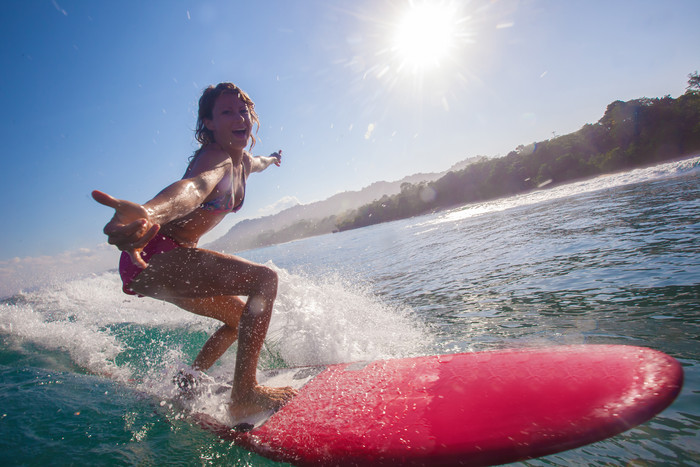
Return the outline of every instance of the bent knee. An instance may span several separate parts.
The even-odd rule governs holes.
[[[262,266],[259,277],[259,284],[260,294],[265,296],[267,298],[275,298],[277,293],[278,284],[279,280],[277,272],[266,266]]]

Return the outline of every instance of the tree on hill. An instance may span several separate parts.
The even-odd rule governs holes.
[[[694,73],[690,73],[688,76],[688,85],[686,89],[686,92],[700,92],[700,76],[696,70]]]

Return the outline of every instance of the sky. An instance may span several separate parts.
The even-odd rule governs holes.
[[[378,180],[394,181],[415,173],[440,171],[477,154],[495,158],[523,145],[571,132],[600,119],[610,101],[683,94],[690,73],[700,69],[700,2],[696,0],[472,0],[361,0],[161,1],[5,0],[0,17],[0,83],[2,162],[0,215],[5,221],[0,233],[0,294],[48,271],[85,271],[104,267],[117,252],[106,244],[102,229],[113,213],[92,200],[90,192],[97,188],[120,198],[143,203],[183,174],[189,157],[198,147],[193,137],[199,96],[206,86],[224,81],[235,82],[251,96],[262,121],[253,154],[264,155],[283,149],[283,165],[250,177],[243,211],[229,216],[206,240],[223,234],[239,220],[271,214],[291,205],[323,200],[340,191],[358,190]]]

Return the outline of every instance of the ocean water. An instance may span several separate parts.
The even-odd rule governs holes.
[[[654,167],[610,175],[499,200],[468,205],[430,215],[244,252],[241,256],[273,266],[280,274],[279,294],[260,364],[263,368],[541,345],[614,343],[652,347],[676,357],[684,367],[686,382],[678,399],[656,418],[618,436],[580,448],[516,465],[700,465],[700,156]],[[187,416],[192,406],[172,404],[172,375],[191,361],[217,323],[156,301],[123,295],[115,270],[23,292],[0,302],[0,463],[13,465],[277,465],[198,428]],[[231,349],[209,373],[222,378],[232,373],[236,349]],[[220,410],[200,404],[199,409]]]

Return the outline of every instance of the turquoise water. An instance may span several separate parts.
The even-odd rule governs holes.
[[[618,436],[584,447],[518,465],[700,465],[700,156],[689,160],[589,180],[510,198],[460,207],[435,214],[246,252],[242,255],[278,269],[281,281],[275,313],[261,361],[263,367],[312,364],[511,347],[588,343],[630,344],[655,348],[676,357],[684,366],[686,381],[678,400],[653,420]],[[193,425],[186,415],[190,407],[173,406],[171,375],[189,363],[217,324],[149,299],[139,299],[121,294],[116,272],[110,271],[22,293],[0,302],[0,450],[4,465],[46,464],[65,465],[280,465],[225,442]],[[236,354],[232,349],[210,373],[222,377],[231,374]]]

